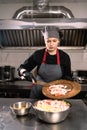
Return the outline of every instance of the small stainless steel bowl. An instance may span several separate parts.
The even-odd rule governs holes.
[[[48,123],[58,123],[64,121],[68,115],[70,111],[71,106],[72,105],[68,102],[70,105],[69,109],[65,110],[66,111],[56,112],[49,112],[40,110],[35,107],[36,101],[34,105],[33,106],[34,111],[35,109],[36,115],[37,117],[43,121],[47,122]]]
[[[23,116],[28,114],[30,109],[32,105],[31,102],[21,101],[23,102],[17,102],[11,105],[10,108],[13,114],[17,115],[18,116]]]

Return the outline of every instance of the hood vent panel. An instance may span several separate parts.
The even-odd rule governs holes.
[[[41,33],[41,29],[29,29],[31,30],[27,29],[29,30],[0,30],[0,46],[3,47],[38,47],[46,45],[44,44],[44,40],[42,35]],[[63,34],[63,38],[61,42],[60,46],[71,47],[85,47],[87,43],[87,29],[64,29],[62,30]]]

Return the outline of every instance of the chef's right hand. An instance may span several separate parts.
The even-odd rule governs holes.
[[[36,82],[37,82],[35,78],[32,73],[29,72],[25,69],[20,67],[19,69],[18,67],[18,73],[20,77],[22,80],[25,79],[28,81],[31,81],[35,83]]]
[[[24,71],[22,74],[21,78],[25,79],[29,81],[32,81],[31,77],[31,73],[27,72],[29,71]]]
[[[20,67],[18,69],[18,74],[23,81],[25,79],[31,81],[30,76],[29,77],[30,73],[25,69]]]

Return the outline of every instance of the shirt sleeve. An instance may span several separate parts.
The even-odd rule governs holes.
[[[36,50],[31,56],[28,57],[30,58],[28,58],[24,61],[25,62],[20,65],[20,68],[24,68],[25,69],[29,72],[32,71],[37,65],[37,68],[39,68],[41,64],[44,51],[44,49],[40,50]]]
[[[24,63],[20,65],[20,67],[25,69],[30,72],[36,65],[35,54],[34,52],[29,58],[24,61]]]

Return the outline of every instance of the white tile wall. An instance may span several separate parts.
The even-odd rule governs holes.
[[[1,49],[0,52],[0,66],[8,65],[15,66],[16,70],[18,68],[20,64],[24,62],[24,60],[30,56],[36,49],[24,49],[24,51],[22,47],[22,49],[17,49],[17,51],[14,47],[14,49],[10,50],[12,49],[6,49],[2,51]],[[80,69],[87,70],[87,50],[72,50],[74,49],[68,50],[69,49],[65,50],[64,51],[68,53],[71,59],[72,70],[74,71],[75,70]],[[17,71],[16,74],[17,76]]]

